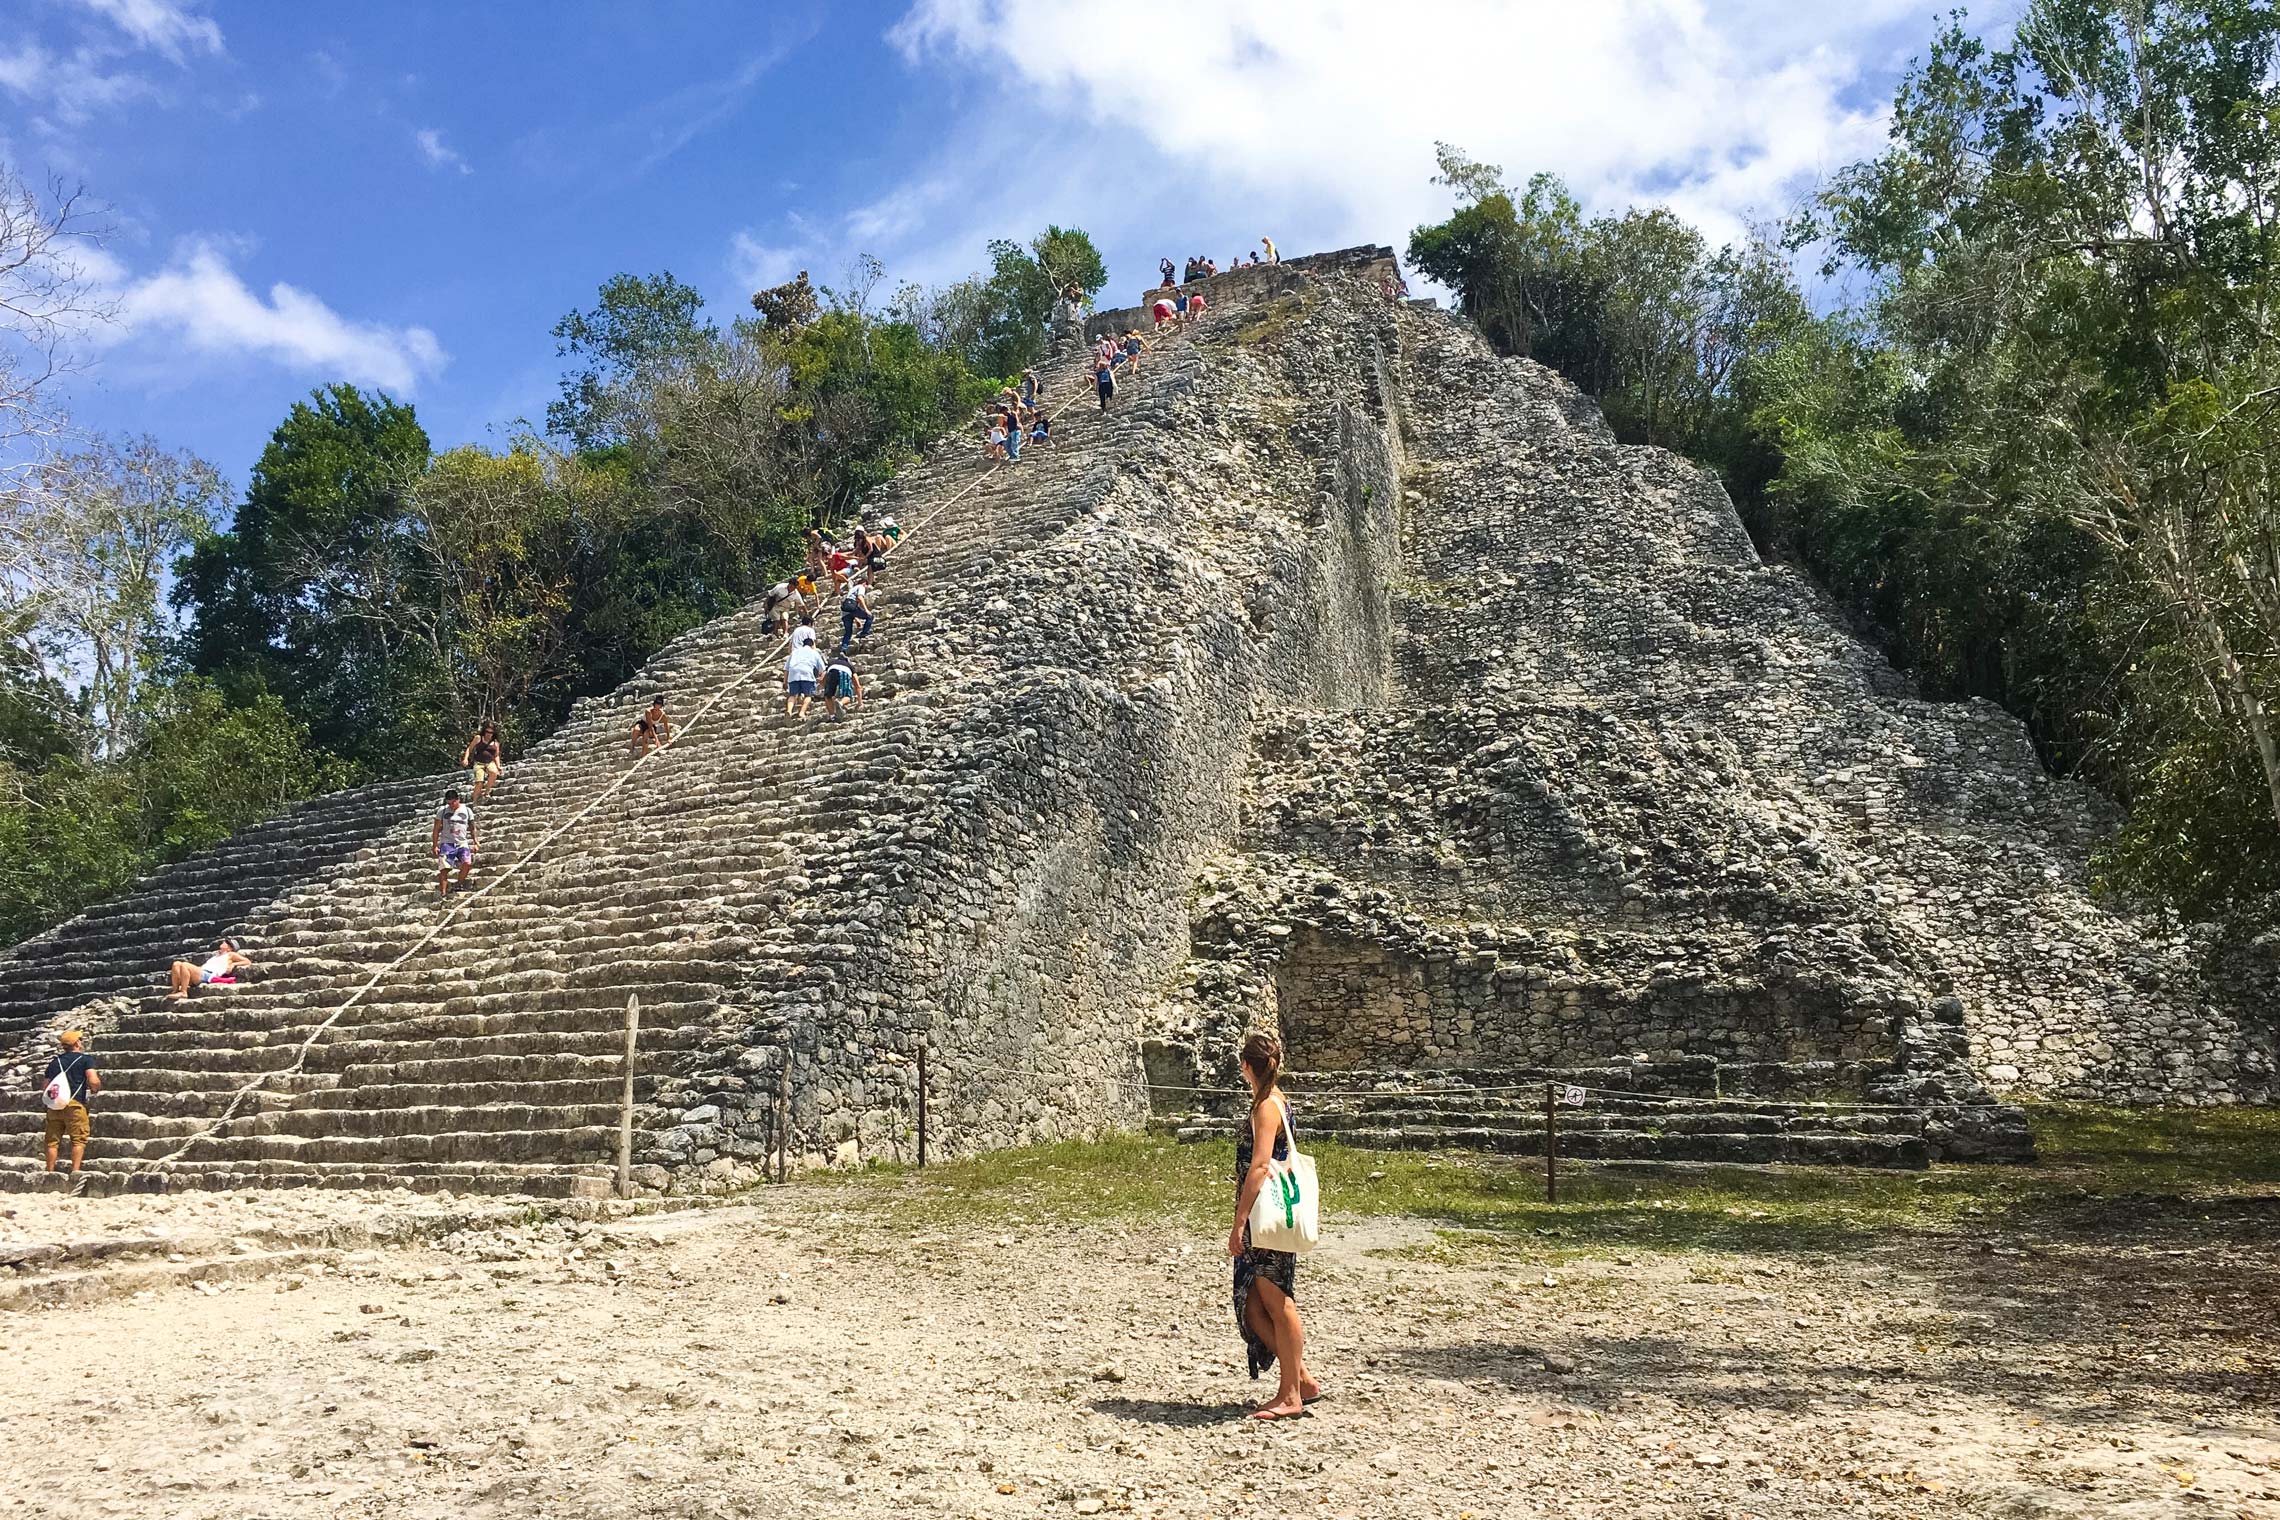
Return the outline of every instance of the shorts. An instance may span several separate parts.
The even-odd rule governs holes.
[[[445,867],[456,867],[471,866],[474,858],[474,852],[471,846],[461,845],[445,842],[440,847],[440,859]]]
[[[479,762],[474,763],[470,768],[470,776],[473,783],[480,786],[487,775],[495,781],[501,774],[501,765],[498,761]]]
[[[48,1110],[45,1115],[44,1144],[57,1145],[67,1139],[75,1144],[86,1144],[90,1137],[89,1114],[84,1104],[74,1101],[59,1109]]]
[[[804,680],[789,680],[787,684],[787,694],[796,697],[813,697],[816,693],[817,683],[811,679]]]

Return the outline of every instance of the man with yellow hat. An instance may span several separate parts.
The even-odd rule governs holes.
[[[49,1061],[42,1078],[47,1111],[44,1131],[47,1172],[56,1172],[61,1141],[68,1136],[71,1143],[71,1171],[75,1177],[79,1174],[90,1132],[87,1100],[103,1086],[90,1056],[82,1048],[86,1036],[79,1030],[65,1030],[58,1035],[59,1053]]]

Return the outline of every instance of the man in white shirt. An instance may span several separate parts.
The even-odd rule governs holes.
[[[808,717],[825,661],[812,642],[794,646],[786,663],[785,717],[793,716],[794,702],[798,704],[798,717],[803,720]]]
[[[474,813],[462,800],[458,789],[449,789],[431,827],[431,850],[438,861],[438,896],[448,897],[451,871],[456,867],[459,882],[464,885],[471,873],[477,839]]]

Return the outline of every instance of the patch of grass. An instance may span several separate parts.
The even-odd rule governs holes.
[[[2042,1158],[2035,1167],[1946,1165],[1924,1172],[1797,1167],[1563,1165],[1559,1204],[1545,1202],[1542,1161],[1455,1153],[1384,1152],[1309,1141],[1320,1170],[1329,1223],[1372,1218],[1419,1222],[1440,1232],[1422,1253],[1446,1257],[1523,1251],[1547,1261],[1639,1251],[1819,1252],[1850,1248],[1898,1231],[1981,1232],[2056,1222],[2103,1199],[2212,1195],[2280,1183],[2280,1110],[2135,1110],[2044,1104],[2031,1111]],[[1104,1223],[1171,1224],[1212,1240],[1230,1221],[1233,1143],[1179,1144],[1164,1136],[1126,1135],[1091,1144],[1073,1142],[1004,1152],[918,1171],[891,1170],[852,1181],[912,1228]],[[819,1185],[849,1184],[847,1174],[819,1174]]]
[[[1272,343],[1297,324],[1303,312],[1303,302],[1297,295],[1285,295],[1269,302],[1255,311],[1251,318],[1235,331],[1233,341],[1240,346],[1254,347]]]

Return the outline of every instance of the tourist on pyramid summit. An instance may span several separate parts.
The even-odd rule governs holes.
[[[855,638],[868,636],[874,619],[867,598],[867,589],[859,580],[850,583],[841,604],[843,633],[838,652],[844,655]],[[1014,433],[1018,435],[1018,423],[1014,423]]]
[[[211,984],[230,985],[236,981],[236,972],[252,964],[249,958],[240,952],[234,940],[225,938],[219,944],[216,951],[202,962],[174,961],[170,969],[171,996],[174,1001],[185,1000],[194,986]]]
[[[798,705],[797,718],[807,719],[825,661],[813,644],[796,645],[787,659],[785,667],[785,698],[784,715],[789,718],[794,716],[794,703]]]
[[[636,760],[662,747],[671,740],[672,724],[666,712],[664,693],[658,692],[642,716],[637,719],[630,732],[631,750]]]
[[[459,883],[464,885],[469,878],[475,858],[477,839],[475,815],[455,787],[447,790],[431,827],[431,851],[438,860],[438,896],[448,897],[451,872],[456,868]]]
[[[47,1109],[44,1126],[45,1170],[51,1174],[58,1170],[60,1144],[68,1138],[71,1147],[70,1170],[75,1177],[81,1172],[90,1132],[88,1103],[103,1086],[91,1056],[83,1050],[84,1032],[66,1029],[57,1035],[59,1053],[48,1062],[42,1074],[43,1098]]]
[[[1176,283],[1174,278],[1175,268],[1173,261],[1166,256],[1160,262],[1159,267],[1162,277],[1162,286],[1167,287],[1173,287]]]
[[[827,665],[822,678],[822,694],[826,703],[828,716],[834,720],[844,720],[843,704],[848,707],[860,705],[863,697],[862,683],[843,650]]]
[[[1279,1383],[1275,1399],[1253,1412],[1253,1418],[1269,1420],[1302,1415],[1305,1404],[1320,1396],[1321,1389],[1303,1366],[1304,1332],[1295,1300],[1296,1254],[1253,1247],[1249,1227],[1251,1208],[1270,1178],[1269,1159],[1287,1161],[1295,1148],[1286,1098],[1277,1085],[1282,1053],[1280,1040],[1260,1030],[1245,1037],[1239,1063],[1255,1100],[1236,1148],[1236,1210],[1227,1245],[1233,1264],[1233,1309],[1253,1380],[1269,1366],[1278,1366]]]
[[[1264,251],[1266,262],[1271,265],[1279,263],[1279,256],[1273,240],[1265,235],[1261,235],[1261,245]]]
[[[479,728],[463,754],[462,765],[470,770],[472,801],[480,805],[497,785],[502,773],[502,746],[493,723],[486,721]]]

